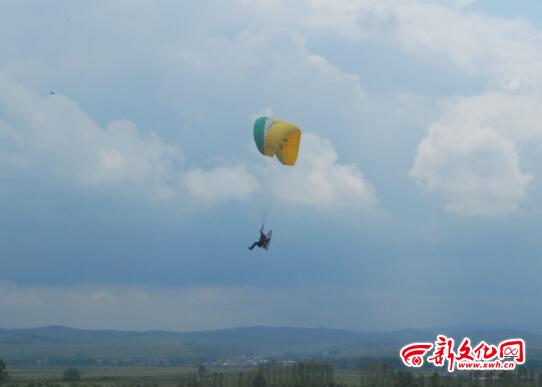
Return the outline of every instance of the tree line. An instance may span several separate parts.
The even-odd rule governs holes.
[[[334,367],[331,363],[311,361],[285,365],[280,363],[276,363],[260,367],[256,369],[237,372],[225,372],[209,371],[205,365],[201,365],[192,372],[184,372],[178,377],[177,387],[355,387],[510,387],[542,387],[542,373],[522,367],[512,371],[480,371],[458,372],[451,374],[425,371],[413,373],[409,370],[401,369],[395,369],[387,363],[374,362],[366,365],[360,370],[357,380],[350,381],[346,384],[340,384],[335,381]],[[90,380],[85,381],[77,369],[72,368],[63,372],[62,377],[63,382],[73,386],[82,387],[86,386],[101,387],[105,385],[113,387],[159,387],[159,383],[139,383],[131,381],[120,381],[112,383],[97,383]],[[39,382],[22,385],[10,382],[5,363],[0,359],[0,386],[5,387],[61,387],[66,384],[58,383],[43,383]]]
[[[290,365],[275,364],[244,372],[208,372],[204,366],[200,366],[197,372],[189,373],[182,376],[180,381],[177,387],[256,387],[279,386],[297,386],[320,387],[328,386],[341,387],[334,382],[334,376],[333,367],[331,364],[316,362],[309,362],[307,363],[298,363]]]

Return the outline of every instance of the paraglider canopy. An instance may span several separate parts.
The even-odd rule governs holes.
[[[291,166],[295,165],[298,157],[301,135],[301,130],[295,125],[288,122],[268,117],[259,117],[254,124],[254,140],[259,151],[264,155],[271,157],[276,156],[281,163],[285,165]]]

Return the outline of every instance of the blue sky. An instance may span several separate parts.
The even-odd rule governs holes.
[[[537,2],[384,0],[296,1],[255,0],[192,2],[118,1],[89,2],[4,2],[0,8],[0,326],[13,327],[59,324],[93,328],[197,330],[252,325],[327,326],[369,331],[449,325],[503,326],[539,331],[542,315],[535,302],[541,296],[540,228],[542,209],[538,185],[542,139],[542,35]],[[304,131],[297,167],[284,168],[275,160],[262,158],[252,142],[251,125],[258,115],[271,115],[297,123]],[[264,213],[275,234],[271,250],[249,252],[246,247],[255,239]]]

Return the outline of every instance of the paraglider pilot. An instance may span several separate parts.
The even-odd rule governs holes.
[[[270,231],[267,236],[263,231],[264,226],[263,224],[260,230],[259,229],[260,235],[259,240],[253,243],[248,249],[252,250],[257,246],[261,248],[268,249],[271,237],[271,231]]]

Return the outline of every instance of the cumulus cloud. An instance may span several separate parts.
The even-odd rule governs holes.
[[[303,7],[300,19],[294,28],[309,36],[317,36],[324,31],[349,39],[383,39],[395,43],[409,54],[430,62],[441,60],[452,64],[467,76],[475,75],[484,81],[478,85],[480,95],[456,100],[445,112],[445,116],[430,125],[427,136],[420,142],[410,174],[426,189],[443,195],[445,209],[456,214],[473,215],[494,215],[511,213],[519,208],[521,202],[527,198],[535,173],[524,171],[522,147],[539,143],[540,104],[536,95],[542,85],[542,42],[538,29],[526,20],[497,18],[470,11],[471,0],[435,1],[367,1],[327,2],[307,1],[290,5],[282,2],[246,1],[245,4],[262,6],[265,11],[260,17],[281,25],[287,21],[282,16],[292,14],[293,7]],[[321,189],[321,198],[332,195]],[[491,94],[490,89],[500,92]],[[330,14],[338,17],[327,18]]]
[[[403,48],[430,61],[436,56],[440,56],[471,72],[475,72],[488,77],[493,85],[510,90],[538,90],[542,84],[542,76],[539,71],[542,61],[540,32],[527,20],[498,18],[470,11],[469,7],[476,0],[439,0],[435,1],[413,0],[366,0],[354,1],[344,0],[331,2],[315,0],[307,0],[295,3],[260,0],[243,0],[244,4],[270,29],[277,25],[283,27],[293,24],[293,29],[306,36],[319,36],[323,34],[332,34],[341,38],[357,40],[369,39],[386,40],[399,43]]]
[[[445,209],[456,214],[473,215],[494,215],[511,213],[519,208],[521,202],[526,199],[536,173],[523,170],[527,160],[523,149],[540,145],[541,122],[539,90],[542,85],[542,42],[539,31],[526,20],[496,18],[477,13],[468,12],[469,1],[456,3],[453,7],[442,4],[420,2],[388,9],[393,15],[397,41],[410,52],[431,59],[437,57],[446,59],[467,73],[476,74],[486,81],[476,95],[457,98],[446,105],[442,117],[431,124],[425,137],[419,144],[410,174],[427,190],[442,193]]]
[[[467,11],[464,6],[454,7],[426,2],[419,2],[387,9],[393,16],[396,40],[409,50],[423,56],[430,61],[432,57],[441,57],[468,71],[487,78],[492,86],[509,91],[526,91],[539,90],[542,85],[542,74],[539,70],[542,64],[542,42],[539,31],[526,20],[516,19],[502,19]]]
[[[294,167],[283,166],[275,159],[265,159],[267,163],[265,168],[259,167],[250,168],[242,164],[233,166],[220,166],[209,169],[193,168],[182,177],[183,186],[196,199],[212,203],[229,199],[245,200],[252,195],[262,193],[284,203],[295,205],[300,204],[325,209],[341,207],[363,210],[376,209],[378,201],[376,191],[372,185],[365,180],[357,164],[339,164],[337,152],[330,141],[314,133],[303,133],[299,159]]]
[[[4,140],[0,148],[0,158],[6,166],[17,167],[25,166],[40,174],[60,176],[90,186],[102,186],[127,190],[135,188],[140,192],[171,198],[187,193],[196,200],[213,203],[230,200],[245,200],[261,188],[257,178],[258,172],[242,164],[220,165],[210,169],[203,169],[198,167],[186,168],[181,165],[181,151],[179,147],[165,142],[154,132],[143,133],[129,120],[112,121],[106,128],[102,128],[83,112],[77,104],[65,96],[59,95],[41,96],[4,77],[0,79],[0,99],[3,103],[0,125],[0,136]],[[371,208],[377,202],[374,188],[365,181],[356,165],[342,165],[337,162],[338,156],[331,143],[315,134],[308,134],[303,138],[302,155],[297,168],[271,168],[274,183],[273,192],[279,200],[291,203],[302,203],[328,207],[342,203],[359,208]]]
[[[258,189],[258,182],[248,171],[246,167],[241,164],[236,166],[221,166],[206,170],[199,168],[195,168],[187,172],[182,178],[183,184],[187,190],[194,198],[205,201],[212,202],[216,202],[224,200],[235,199],[241,200],[246,199]]]
[[[338,156],[335,149],[330,141],[312,133],[305,133],[302,137],[302,150],[295,168],[286,168],[275,165],[271,166],[271,185],[274,194],[279,201],[288,203],[309,205],[323,208],[344,207],[360,209],[371,209],[377,205],[377,198],[375,190],[364,178],[356,164],[345,165],[338,162]]]
[[[185,45],[171,60],[171,78],[167,86],[171,98],[183,115],[201,130],[230,123],[233,128],[240,128],[239,122],[246,120],[246,111],[271,110],[280,117],[289,119],[295,122],[307,124],[322,132],[344,129],[359,118],[367,104],[365,91],[358,75],[344,71],[324,57],[310,51],[303,36],[275,29],[267,31],[248,29],[226,38],[205,37],[198,41]],[[231,131],[216,131],[214,141],[228,142],[234,138]],[[213,106],[213,114],[209,114],[209,105]],[[187,92],[178,93],[181,88]]]
[[[540,141],[542,132],[541,113],[542,102],[537,97],[515,96],[491,93],[486,95],[459,99],[447,106],[443,117],[431,125],[427,135],[419,144],[414,164],[410,173],[428,191],[443,193],[444,207],[451,212],[469,215],[496,215],[509,213],[517,209],[522,201],[527,197],[529,188],[534,178],[532,174],[522,170],[520,160],[520,146]]]
[[[465,8],[471,5],[477,1],[478,0],[456,0],[453,4],[454,7],[461,9]]]
[[[106,128],[102,128],[80,109],[78,105],[67,97],[60,95],[42,96],[0,75],[0,136],[7,140],[0,145],[0,160],[10,161],[9,166],[25,166],[39,174],[63,177],[87,185],[98,186],[116,184],[124,184],[153,195],[170,195],[174,190],[172,184],[176,176],[176,168],[181,158],[181,153],[178,147],[165,143],[153,132],[142,134],[131,121],[112,121]]]
[[[486,77],[491,86],[510,91],[539,91],[542,85],[542,74],[539,70],[542,65],[542,42],[540,31],[526,19],[498,18],[470,11],[469,7],[476,0],[445,0],[435,1],[413,0],[383,0],[339,1],[330,2],[307,0],[294,6],[302,8],[302,12],[293,12],[295,8],[290,8],[291,14],[296,14],[296,28],[309,36],[317,36],[325,32],[344,38],[378,40],[398,43],[400,47],[426,61],[431,62],[440,57],[471,73]],[[284,15],[290,6],[284,3],[254,0],[248,3],[266,4],[264,18],[272,19],[272,23],[291,23]]]
[[[15,88],[24,89],[26,94],[19,106],[27,106],[30,113],[36,109],[26,102],[31,100],[42,109],[44,118],[51,127],[40,152],[12,152],[6,149],[0,156],[7,163],[20,164],[30,160],[19,157],[24,154],[42,155],[49,170],[78,179],[84,184],[100,185],[131,184],[139,191],[170,197],[179,194],[183,189],[193,197],[212,202],[245,198],[258,187],[239,166],[221,166],[217,169],[207,170],[186,164],[181,168],[181,151],[179,147],[165,142],[164,138],[175,138],[168,129],[182,134],[183,148],[192,150],[195,158],[187,161],[196,165],[218,155],[232,159],[239,158],[235,149],[245,137],[246,111],[271,110],[279,116],[299,122],[327,135],[332,131],[345,133],[360,116],[366,104],[366,96],[359,75],[345,71],[328,59],[309,50],[304,36],[283,25],[273,22],[275,11],[282,12],[275,4],[244,2],[226,5],[218,1],[213,6],[217,14],[205,15],[205,23],[198,22],[200,5],[196,2],[183,6],[159,7],[145,2],[128,8],[138,22],[125,22],[120,29],[113,21],[113,15],[126,11],[123,2],[113,2],[93,7],[74,8],[74,21],[104,24],[103,39],[110,43],[100,47],[84,33],[81,39],[90,42],[94,51],[82,50],[71,38],[59,45],[48,34],[44,38],[59,51],[56,59],[40,51],[35,58],[43,64],[39,79],[51,78],[60,83],[54,72],[62,63],[63,75],[62,82],[83,87],[82,95],[95,94],[94,84],[104,79],[120,90],[141,84],[142,79],[153,85],[150,94],[159,96],[159,101],[150,101],[156,109],[174,109],[176,122],[169,122],[169,129],[136,127],[136,119],[114,121],[106,125],[99,125],[93,111],[83,111],[76,102],[83,100],[75,94],[68,98],[62,95],[40,96],[11,82]],[[10,119],[0,135],[9,139],[12,148],[34,136],[34,145],[43,142],[37,130],[18,139],[12,135],[20,133],[20,124]],[[204,195],[197,189],[216,177],[225,188],[228,174],[241,180],[236,189],[224,190],[222,194]],[[44,83],[33,80],[36,71],[8,61],[3,69],[36,89]],[[309,3],[300,6],[314,8],[312,21],[307,20],[307,28],[324,28],[324,14],[331,11],[323,4]],[[134,100],[128,93],[109,96],[111,104],[126,105],[121,98]],[[178,12],[194,16],[178,24]],[[198,25],[213,24],[213,31],[200,31]],[[81,83],[81,71],[89,76],[87,84]],[[206,143],[200,140],[212,132],[211,140]],[[138,46],[133,48],[133,36],[138,36]],[[126,51],[123,55],[110,55],[122,49]],[[237,7],[234,15],[227,17],[233,7]],[[38,127],[37,122],[30,122],[27,127]],[[338,6],[335,11],[339,16],[343,9]],[[266,15],[265,7],[275,10]],[[160,130],[160,135],[146,130]],[[149,27],[142,33],[141,24]],[[356,19],[354,12],[347,19]],[[141,100],[149,103],[146,94]]]
[[[378,201],[376,191],[364,178],[357,164],[339,164],[337,152],[330,141],[314,133],[304,133],[298,161],[294,167],[283,166],[275,159],[265,159],[266,167],[256,166],[251,168],[243,164],[228,166],[219,166],[208,169],[195,168],[188,171],[182,176],[182,185],[193,198],[201,201],[213,203],[225,200],[244,200],[255,194],[263,194],[281,202],[294,205],[300,204],[325,209],[341,207],[362,210],[376,209]]]

